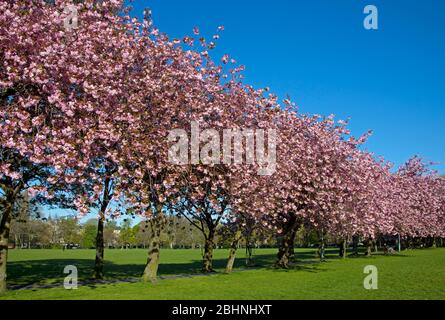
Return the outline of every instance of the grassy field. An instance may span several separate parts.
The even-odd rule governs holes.
[[[14,289],[22,285],[34,284],[36,288],[18,289],[11,290],[0,299],[200,299],[341,299],[445,299],[445,248],[407,251],[391,256],[375,255],[369,258],[362,256],[345,260],[337,258],[334,250],[328,252],[328,261],[321,263],[315,260],[314,250],[304,249],[297,250],[298,260],[291,270],[277,270],[272,267],[275,257],[276,250],[272,249],[255,250],[256,267],[248,269],[244,268],[244,253],[240,252],[236,264],[236,270],[233,274],[227,275],[220,273],[208,276],[199,275],[201,251],[197,250],[161,250],[160,280],[154,285],[150,284],[121,282],[109,284],[81,284],[77,290],[65,290],[62,286],[64,277],[63,270],[66,265],[74,265],[78,267],[80,280],[90,278],[95,254],[93,250],[11,250],[8,265],[9,270],[8,277],[9,283]],[[106,250],[106,274],[109,279],[123,279],[139,277],[143,271],[146,254],[145,250],[117,250]],[[364,290],[363,281],[366,276],[362,271],[366,265],[375,265],[378,269],[378,290]],[[227,254],[227,250],[216,250],[214,263],[217,271],[223,271]],[[60,284],[55,288],[41,288],[44,284]]]

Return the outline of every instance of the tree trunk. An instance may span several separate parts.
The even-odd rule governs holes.
[[[276,266],[286,269],[289,267],[290,253],[290,237],[285,235],[281,240],[279,244],[278,259]]]
[[[358,247],[359,237],[356,235],[354,235],[352,239],[353,241],[353,251],[352,255],[356,256],[357,254],[358,256]]]
[[[322,233],[319,246],[318,254],[320,261],[324,261],[325,259],[325,242],[323,233]]]
[[[252,266],[254,263],[253,259],[252,258],[253,252],[253,248],[250,244],[246,246],[246,254],[245,265],[248,267]]]
[[[111,194],[110,187],[111,179],[107,177],[104,183],[104,190],[102,202],[99,214],[97,234],[96,237],[96,253],[94,271],[93,278],[100,280],[104,278],[104,274],[103,270],[104,266],[104,228],[105,214],[109,203],[111,199]]]
[[[290,237],[289,250],[289,258],[292,259],[295,257],[295,249],[294,251],[295,244],[295,240],[297,232],[297,230],[296,228],[292,228]]]
[[[213,272],[213,265],[212,267],[213,259],[214,240],[215,234],[215,230],[211,229],[206,237],[205,242],[203,258],[203,265],[202,270],[204,273],[208,273]]]
[[[340,243],[339,250],[340,248],[339,252],[339,256],[344,259],[347,257],[347,239],[345,239]]]
[[[143,277],[142,278],[144,282],[147,282],[156,283],[157,279],[157,274],[159,265],[160,255],[160,250],[159,237],[157,236],[153,236],[150,242],[148,257],[146,266],[143,273]]]
[[[286,226],[285,233],[282,238],[279,242],[279,250],[277,256],[278,260],[276,264],[277,267],[286,269],[289,267],[289,263],[291,256],[291,248],[294,244],[293,240],[296,234],[295,234],[294,230],[296,227],[297,220],[295,215],[291,215],[289,220]]]
[[[231,273],[233,269],[234,261],[235,263],[236,254],[239,242],[242,234],[241,231],[237,231],[235,235],[233,242],[232,240],[231,248],[230,248],[228,261],[226,267],[225,273]]]
[[[104,219],[101,215],[98,220],[98,224],[96,240],[96,253],[94,271],[93,277],[96,279],[100,280],[104,278],[103,268],[104,266],[104,232],[103,234],[104,226]]]
[[[371,256],[372,254],[372,240],[367,240],[366,245],[366,254],[364,255],[368,256]]]
[[[155,217],[150,221],[152,236],[150,242],[147,262],[146,266],[144,270],[142,280],[146,282],[156,283],[157,279],[157,274],[159,265],[160,257],[160,244],[161,222],[158,220],[162,217]]]
[[[0,294],[6,293],[7,288],[7,269],[8,247],[9,239],[13,207],[15,201],[13,196],[7,196],[5,208],[1,218],[0,225]]]
[[[246,255],[245,264],[248,268],[249,267],[253,265],[252,254],[253,256],[253,247],[251,238],[252,234],[251,235],[252,231],[250,231],[246,237],[245,242],[246,240]]]
[[[160,259],[160,236],[163,228],[163,224],[162,205],[158,204],[156,208],[156,215],[150,220],[151,234],[152,235],[149,244],[149,249],[147,261],[143,274],[142,279],[145,283],[146,282],[156,283]]]

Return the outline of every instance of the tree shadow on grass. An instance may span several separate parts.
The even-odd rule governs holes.
[[[361,252],[360,253],[360,250],[358,254],[354,254],[352,251],[348,251],[347,259],[367,258],[379,257],[388,258],[411,258],[412,256],[397,252],[385,255],[383,252],[372,252],[371,256],[369,256],[365,255],[365,251]],[[344,259],[340,257],[336,258],[342,259]]]
[[[94,282],[90,282],[93,271],[94,263],[94,259],[45,259],[41,260],[15,261],[8,262],[8,283],[13,286],[24,286],[34,284],[58,284],[62,285],[64,278],[69,275],[64,273],[64,268],[69,265],[75,266],[78,271],[78,277],[79,281],[86,281],[90,286],[94,286]],[[253,256],[253,263],[247,268],[245,256],[239,251],[234,266],[235,271],[249,270],[253,268],[273,270],[277,272],[295,271],[316,272],[324,271],[323,264],[327,262],[321,262],[316,259],[316,250],[296,251],[296,259],[291,263],[290,268],[286,270],[274,268],[276,260],[276,254],[258,254]],[[141,277],[145,266],[143,261],[139,264],[117,264],[106,260],[104,269],[106,280],[120,280],[137,279]],[[159,275],[166,278],[174,276],[193,276],[201,274],[202,263],[199,259],[184,263],[162,263],[162,259],[159,268]],[[214,269],[218,272],[223,272],[225,268],[227,260],[224,258],[213,260]],[[337,250],[329,248],[326,252],[327,261],[339,259]],[[387,257],[408,257],[400,254],[395,254]],[[356,258],[364,258],[363,253]]]
[[[324,272],[328,270],[324,267],[323,269],[323,264],[327,262],[316,262],[308,263],[296,262],[292,262],[287,269],[280,268],[273,266],[266,268],[274,272],[304,272],[315,273]]]
[[[91,280],[94,266],[94,259],[43,259],[41,260],[36,260],[16,261],[8,262],[8,281],[9,285],[19,287],[34,284],[39,284],[43,285],[52,284],[63,284],[64,278],[69,275],[64,273],[64,268],[71,265],[77,268],[79,281],[86,281]],[[133,279],[141,277],[145,267],[143,260],[140,264],[117,264],[110,261],[106,260],[104,270],[106,280]],[[201,274],[202,260],[195,260],[185,263],[161,263],[158,272],[160,276],[187,275],[197,275]],[[261,267],[273,263],[275,255],[258,255],[255,260],[256,262],[255,267]],[[213,262],[214,269],[219,272],[224,271],[226,264],[226,259],[214,259]],[[234,269],[242,269],[245,265],[245,260],[242,256],[235,260]]]

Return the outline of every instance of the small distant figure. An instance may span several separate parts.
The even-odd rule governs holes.
[[[389,246],[385,243],[383,247],[384,256],[385,255],[391,254],[389,255],[391,255],[395,253],[395,249],[394,248]]]

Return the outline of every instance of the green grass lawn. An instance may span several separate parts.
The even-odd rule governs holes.
[[[240,250],[235,273],[228,275],[220,273],[209,276],[199,276],[201,252],[197,250],[161,250],[161,258],[160,275],[164,277],[157,284],[131,283],[97,284],[82,285],[76,290],[66,290],[62,288],[64,276],[63,270],[66,265],[75,265],[79,269],[79,279],[88,279],[91,275],[95,252],[91,250],[10,250],[8,279],[10,285],[60,283],[60,288],[46,288],[11,290],[0,299],[194,299],[235,299],[239,300],[258,299],[445,299],[445,248],[406,251],[394,256],[375,255],[369,258],[362,256],[345,260],[337,258],[334,250],[328,252],[328,260],[322,263],[315,261],[314,250],[304,249],[297,250],[297,263],[289,270],[277,270],[272,267],[276,253],[276,249],[264,249],[255,251],[256,268],[244,269],[244,252]],[[143,270],[146,257],[146,250],[117,250],[106,250],[106,261],[105,271],[108,279],[132,278],[139,277]],[[378,290],[364,290],[363,281],[366,276],[363,272],[365,265],[375,265],[378,269]],[[214,263],[217,271],[223,271],[227,254],[227,250],[216,250]],[[173,277],[180,274],[189,275],[185,277]]]

